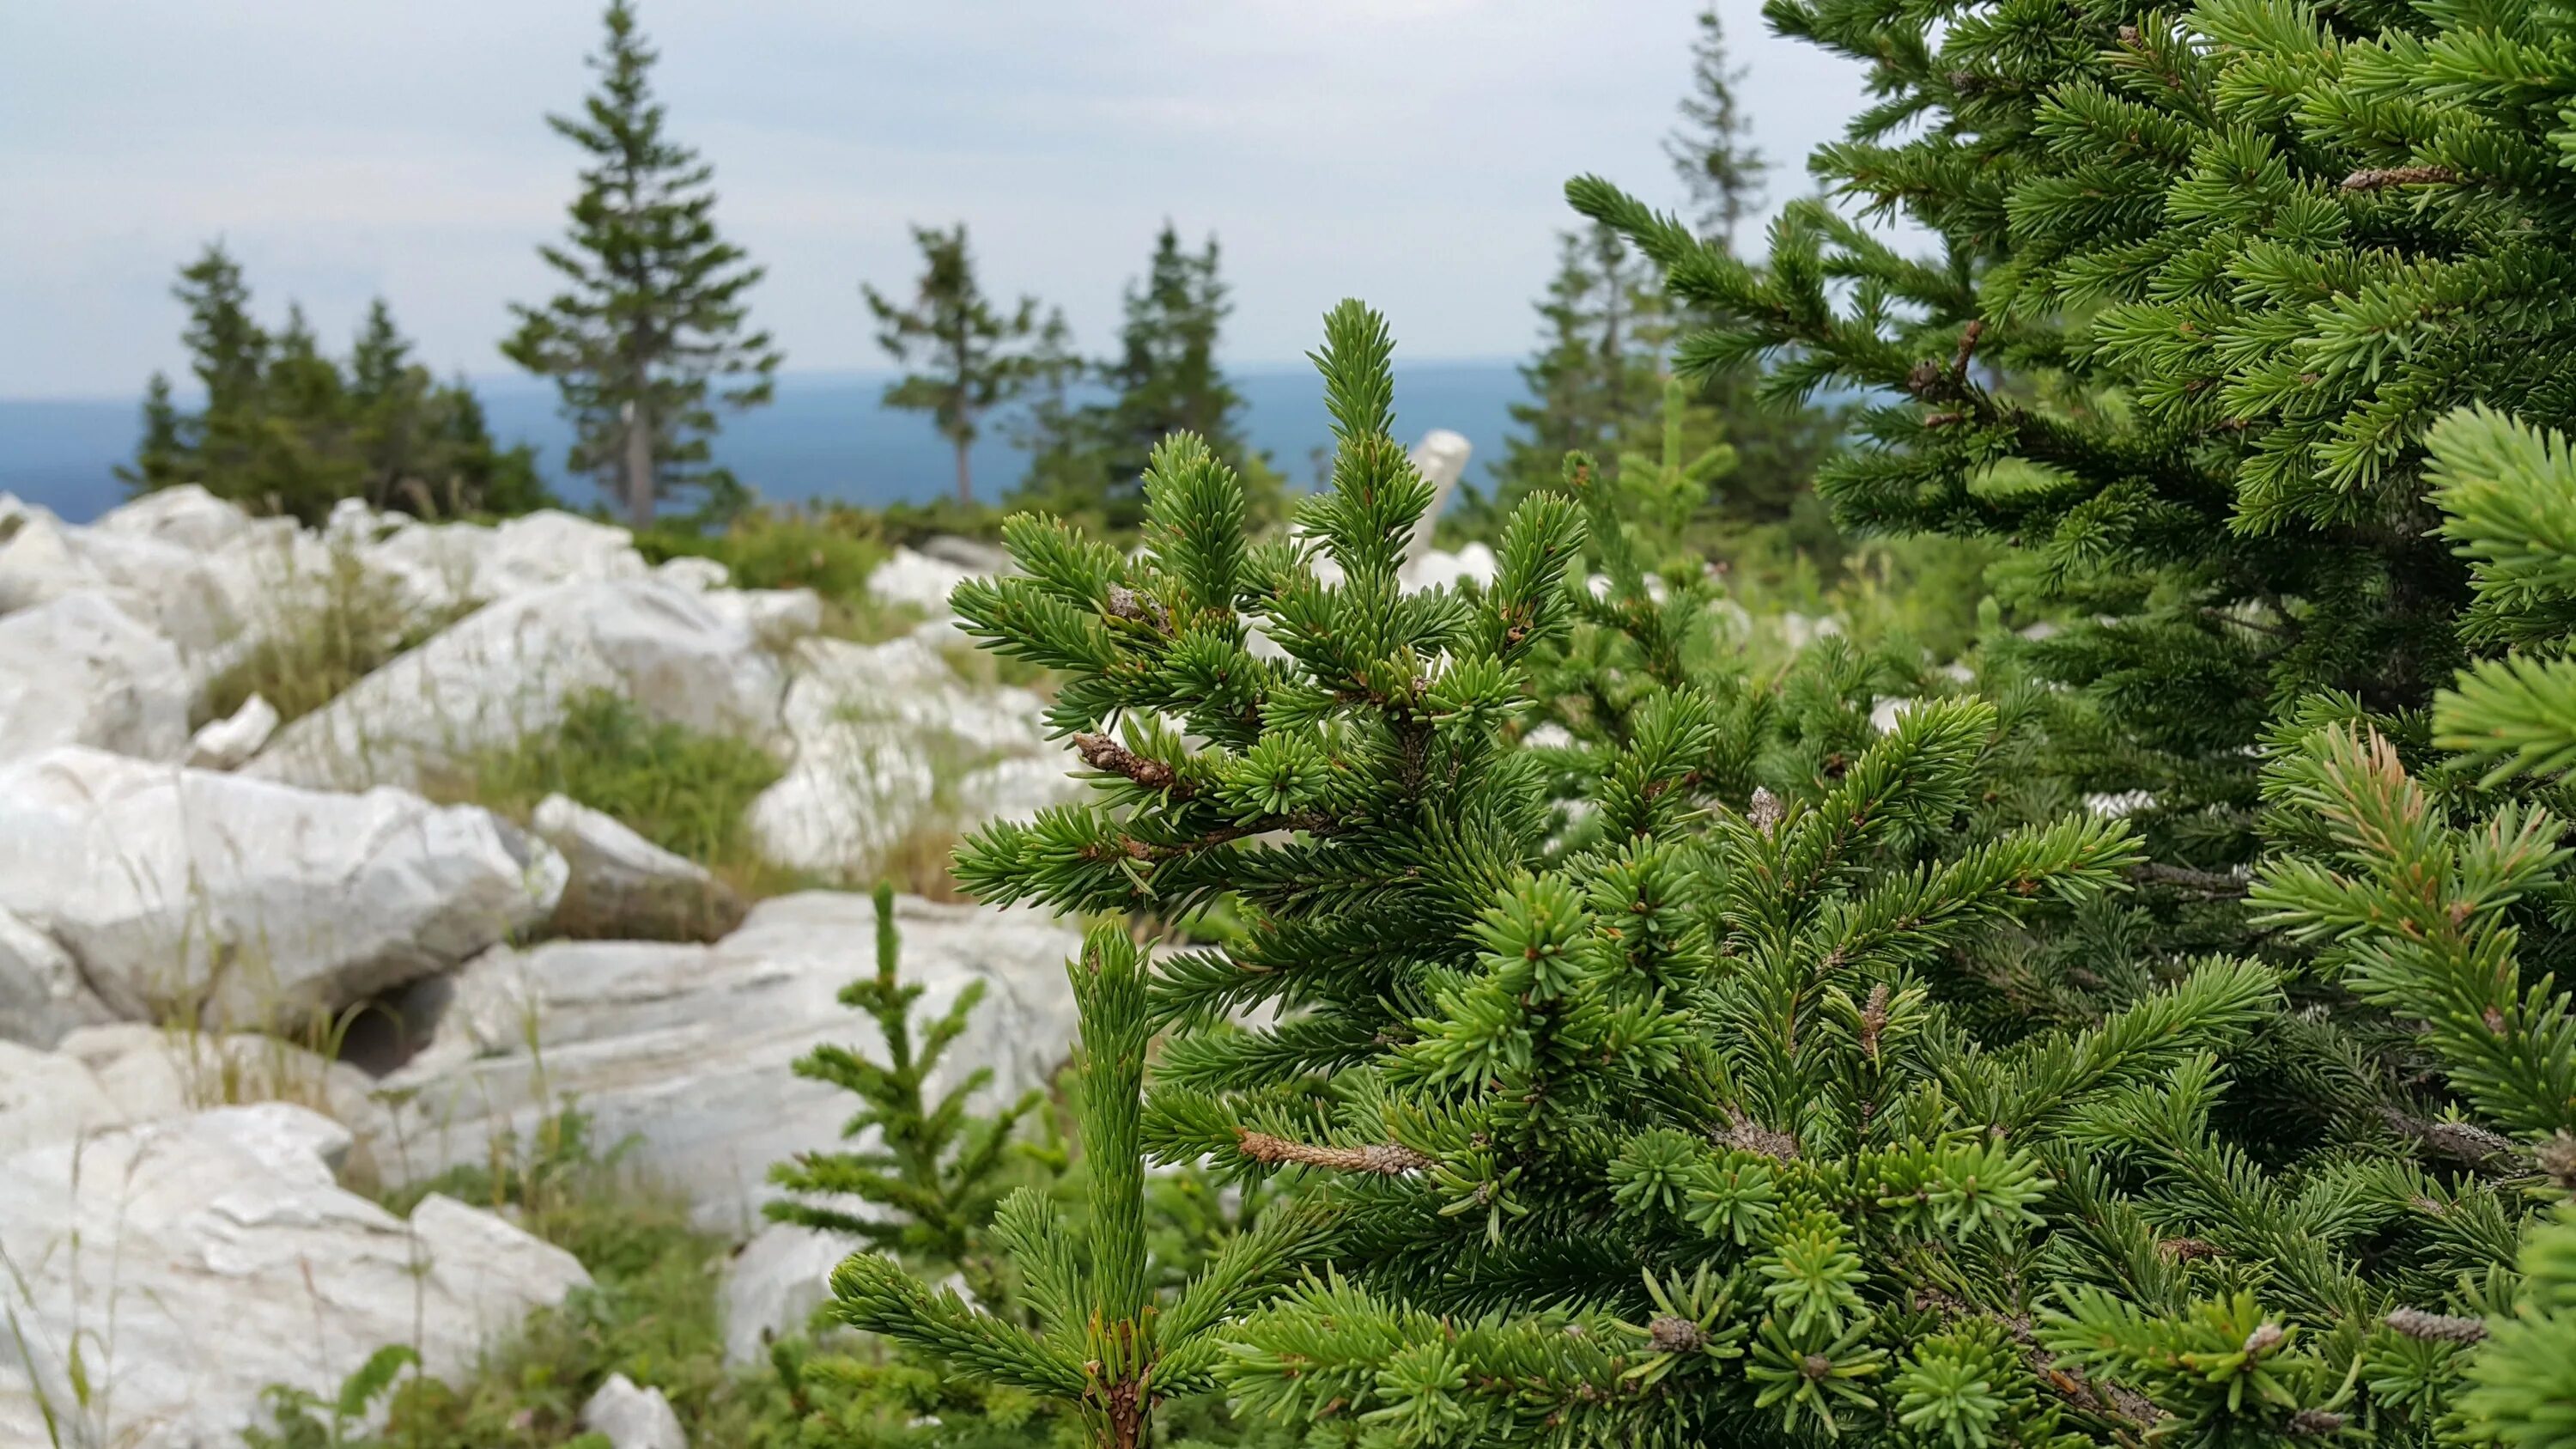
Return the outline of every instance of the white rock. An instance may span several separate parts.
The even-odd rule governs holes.
[[[98,592],[141,621],[154,626],[184,652],[210,651],[239,631],[228,597],[197,551],[138,532],[117,532],[63,524],[49,517],[27,519],[0,550],[0,613],[30,608],[75,592]]]
[[[749,630],[764,646],[781,647],[819,631],[823,622],[822,602],[814,590],[800,589],[779,590],[715,590],[699,595],[716,614]]]
[[[547,796],[531,815],[531,831],[563,854],[570,876],[554,916],[557,927],[571,934],[595,937],[704,939],[720,935],[739,924],[743,908],[735,893],[695,862],[657,846],[612,817],[559,794]]]
[[[868,577],[867,586],[871,595],[880,601],[914,607],[933,617],[949,614],[948,597],[958,583],[978,574],[974,569],[899,546]]]
[[[697,592],[707,592],[726,588],[730,582],[730,572],[727,566],[718,560],[697,556],[679,555],[667,559],[653,569],[653,575]]]
[[[1787,611],[1778,616],[1778,626],[1785,643],[1793,650],[1802,649],[1822,638],[1840,636],[1845,632],[1839,620],[1831,616],[1813,617],[1794,611]]]
[[[124,1022],[72,1029],[50,1053],[17,1047],[0,1059],[0,1155],[89,1133],[167,1120],[217,1106],[283,1101],[324,1113],[363,1135],[372,1153],[378,1139],[389,1138],[390,1119],[373,1097],[374,1081],[353,1067],[272,1037],[251,1033],[218,1034]]]
[[[1491,586],[1499,572],[1499,561],[1489,546],[1480,541],[1470,543],[1456,552],[1431,549],[1409,560],[1399,575],[1407,591],[1418,591],[1463,580],[1485,587]]]
[[[189,692],[178,651],[170,641],[93,590],[60,596],[0,617],[0,763],[58,745],[82,743],[150,759],[175,759],[186,746]]]
[[[0,909],[0,1039],[49,1048],[74,1028],[110,1021],[111,1015],[87,985],[71,955],[56,942],[11,911]]]
[[[545,587],[488,606],[370,674],[327,706],[286,725],[244,774],[324,788],[353,789],[376,783],[416,786],[424,771],[477,750],[506,746],[558,722],[566,699],[587,689],[621,693],[648,716],[767,744],[777,736],[783,670],[744,621],[710,608],[706,598],[659,579],[638,579]]]
[[[1411,451],[1410,458],[1417,471],[1433,485],[1433,499],[1418,522],[1407,550],[1407,562],[1427,559],[1436,523],[1459,484],[1473,449],[1465,436],[1443,428],[1429,431]]]
[[[644,577],[649,571],[627,530],[556,510],[542,510],[507,519],[493,528],[475,575],[475,596],[489,602],[564,583],[617,581]]]
[[[920,637],[907,637],[871,647],[818,637],[798,644],[782,717],[796,751],[787,773],[755,799],[746,821],[760,853],[777,863],[845,880],[866,879],[896,844],[918,830],[951,831],[997,814],[1022,815],[1080,793],[1066,756],[1043,737],[1042,701],[1024,689],[972,687],[958,677],[943,653]],[[980,771],[992,775],[984,784],[961,791],[956,787]]]
[[[9,1041],[0,1041],[0,1161],[31,1147],[72,1140],[122,1125],[129,1119],[119,1104],[109,1097],[93,1071],[77,1058]]]
[[[246,511],[193,483],[154,491],[105,513],[93,526],[96,530],[142,537],[204,553],[220,548],[252,529],[252,520]]]
[[[381,1084],[409,1094],[402,1137],[412,1170],[427,1174],[451,1163],[484,1161],[491,1134],[507,1127],[526,1137],[547,1114],[576,1102],[602,1143],[639,1139],[627,1163],[686,1192],[703,1223],[729,1229],[759,1218],[769,1165],[800,1151],[833,1148],[856,1104],[848,1092],[793,1075],[792,1062],[821,1042],[847,1043],[882,1052],[872,1021],[837,999],[850,980],[873,970],[874,903],[864,895],[818,892],[770,899],[755,906],[739,930],[714,945],[554,941],[530,949],[496,948],[455,974],[418,983],[400,1005],[427,1045]],[[941,1064],[941,1084],[983,1066],[995,1072],[982,1107],[1048,1082],[1070,1045],[1076,1023],[1064,962],[1079,950],[1079,934],[1033,911],[940,905],[905,896],[898,901],[903,973],[926,989],[918,1010],[938,1013],[974,980],[988,983],[985,999]]]
[[[231,774],[158,766],[82,747],[62,747],[0,767],[0,902],[68,948],[92,988],[119,1014],[138,1020],[194,1011],[209,1024],[262,1024],[332,1011],[465,959],[550,913],[566,879],[561,856],[482,809],[439,806],[392,788],[351,796],[309,791]]]
[[[276,730],[281,719],[276,708],[255,692],[231,716],[202,726],[189,740],[182,763],[194,767],[215,770],[233,770],[255,755]]]
[[[725,1327],[727,1364],[739,1366],[761,1363],[773,1338],[803,1333],[815,1308],[832,1296],[828,1276],[854,1249],[854,1244],[840,1236],[790,1223],[771,1223],[742,1246],[727,1265],[721,1291]]]
[[[659,1388],[640,1388],[622,1373],[613,1373],[581,1408],[579,1422],[583,1429],[606,1436],[613,1449],[688,1449],[685,1433],[672,1406]]]
[[[1873,729],[1882,734],[1892,733],[1903,716],[1922,704],[1922,700],[1912,697],[1880,697],[1874,699],[1870,720]]]
[[[326,531],[367,566],[396,582],[409,606],[427,613],[504,600],[566,583],[603,582],[644,577],[649,571],[626,530],[550,509],[508,519],[496,526],[471,523],[425,523],[405,515],[336,510]]]
[[[62,1407],[66,1443],[144,1449],[208,1449],[237,1443],[269,1384],[285,1384],[331,1399],[343,1379],[383,1345],[414,1345],[428,1374],[452,1377],[471,1368],[480,1349],[540,1305],[556,1303],[589,1277],[569,1255],[485,1213],[436,1196],[424,1200],[408,1223],[333,1183],[330,1163],[347,1148],[347,1133],[327,1119],[284,1103],[211,1110],[161,1124],[37,1146],[0,1160],[0,1244],[21,1276],[10,1301],[27,1349],[0,1358],[0,1438],[11,1444],[45,1444],[38,1398]],[[95,1395],[86,1411],[74,1405],[68,1365],[75,1342]]]

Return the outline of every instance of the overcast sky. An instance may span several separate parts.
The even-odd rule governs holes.
[[[913,272],[906,223],[968,222],[988,287],[1062,304],[1088,352],[1107,347],[1123,282],[1140,269],[1161,220],[1220,239],[1236,304],[1226,352],[1239,365],[1286,362],[1314,344],[1321,311],[1354,294],[1388,312],[1405,357],[1516,357],[1527,349],[1570,174],[1596,169],[1668,205],[1679,191],[1659,148],[1687,79],[1694,0],[641,0],[674,130],[717,167],[720,225],[770,268],[753,304],[798,371],[879,368],[857,282],[899,287]],[[508,370],[494,349],[510,300],[542,296],[548,279],[533,247],[559,229],[577,158],[540,120],[579,101],[599,24],[588,0],[8,0],[0,6],[0,396],[132,396],[152,368],[181,369],[172,269],[218,235],[242,258],[264,316],[299,298],[327,338],[344,339],[369,297],[384,294],[433,366],[485,376]],[[1721,0],[1778,200],[1808,188],[1802,158],[1858,105],[1857,68],[1764,31],[1755,0]]]

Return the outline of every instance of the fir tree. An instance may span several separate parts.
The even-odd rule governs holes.
[[[191,357],[191,367],[206,395],[205,411],[182,431],[208,476],[203,482],[220,496],[245,499],[252,496],[235,481],[248,470],[258,439],[263,383],[272,342],[250,313],[250,294],[238,264],[218,241],[209,245],[196,261],[183,268],[173,294],[187,310],[187,322],[181,338]]]
[[[1160,1403],[1208,1384],[1222,1354],[1217,1331],[1274,1289],[1279,1278],[1315,1244],[1315,1219],[1299,1212],[1273,1212],[1254,1230],[1231,1238],[1176,1293],[1156,1294],[1149,1280],[1140,1096],[1150,1029],[1143,953],[1122,927],[1108,923],[1088,931],[1080,958],[1068,964],[1080,1012],[1081,1135],[1088,1199],[1083,1234],[1076,1240],[1039,1193],[1023,1187],[1003,1203],[992,1229],[1018,1269],[1021,1296],[1035,1316],[1035,1331],[926,1286],[885,1255],[855,1254],[832,1275],[838,1315],[851,1326],[884,1334],[945,1359],[961,1375],[1028,1392],[1073,1411],[1103,1449],[1143,1449]]]
[[[900,365],[926,367],[889,386],[883,397],[887,407],[929,412],[954,449],[959,503],[973,502],[970,454],[986,414],[1014,400],[1039,377],[1063,330],[1059,314],[1041,321],[1037,299],[1024,296],[1008,314],[995,311],[976,280],[963,222],[950,231],[914,227],[913,236],[926,264],[912,304],[899,305],[868,285],[861,289],[879,325],[878,344]]]
[[[1536,308],[1542,325],[1538,351],[1519,371],[1530,398],[1508,409],[1516,428],[1496,469],[1498,506],[1505,511],[1529,492],[1555,484],[1568,451],[1613,457],[1631,441],[1661,395],[1660,361],[1655,348],[1661,303],[1651,269],[1609,228],[1595,227],[1560,235],[1558,268]]]
[[[357,497],[378,508],[422,514],[517,513],[550,503],[527,447],[498,448],[478,402],[462,381],[441,385],[411,358],[411,349],[381,298],[372,305],[346,364],[327,355],[299,307],[290,306],[287,326],[272,335],[255,321],[239,267],[217,246],[183,271],[178,295],[190,308],[185,340],[208,396],[205,410],[191,415],[177,408],[166,379],[156,375],[148,392],[136,462],[118,473],[135,493],[195,482],[222,498],[318,524],[340,498]]]
[[[1692,47],[1692,84],[1679,107],[1683,122],[1665,141],[1665,150],[1685,188],[1700,233],[1732,253],[1742,225],[1762,204],[1766,162],[1749,141],[1750,127],[1734,92],[1748,72],[1732,64],[1719,13],[1712,5],[1697,15],[1698,34]]]
[[[1198,436],[1250,481],[1257,515],[1275,509],[1283,484],[1266,460],[1251,450],[1241,431],[1244,401],[1224,375],[1216,354],[1229,307],[1213,237],[1196,253],[1186,250],[1168,221],[1159,234],[1146,276],[1127,287],[1117,353],[1090,368],[1090,378],[1111,391],[1109,400],[1038,417],[1030,475],[1013,499],[1019,505],[1087,515],[1119,531],[1134,528],[1144,516],[1139,482],[1157,446],[1168,434],[1182,430]]]
[[[198,480],[188,476],[189,448],[182,434],[183,419],[176,406],[167,375],[157,371],[150,378],[141,411],[142,424],[133,465],[117,467],[117,477],[126,484],[129,492],[137,495]]]
[[[988,1119],[970,1114],[967,1101],[993,1080],[990,1067],[977,1067],[933,1100],[925,1088],[983,997],[983,982],[971,983],[940,1015],[922,1023],[917,1038],[913,1011],[925,989],[899,975],[899,938],[892,885],[880,884],[876,891],[875,972],[843,989],[842,1003],[868,1013],[885,1045],[881,1062],[845,1046],[820,1046],[795,1063],[797,1075],[841,1086],[865,1104],[842,1128],[845,1140],[876,1134],[874,1148],[805,1153],[772,1167],[769,1179],[792,1195],[765,1205],[768,1218],[852,1236],[871,1248],[934,1271],[959,1270],[979,1301],[998,1303],[1003,1283],[986,1241],[987,1227],[1013,1176],[1015,1129],[1045,1098],[1033,1089]],[[833,1204],[853,1197],[876,1211],[864,1216]]]
[[[780,355],[766,332],[749,329],[747,293],[764,272],[715,229],[711,166],[665,133],[666,110],[650,90],[651,69],[658,57],[641,35],[629,0],[610,0],[603,49],[589,60],[600,81],[578,116],[548,116],[548,125],[588,153],[565,241],[539,250],[565,287],[541,306],[512,305],[519,327],[501,344],[504,355],[532,372],[555,380],[576,435],[569,466],[596,476],[638,527],[651,523],[658,500],[691,485],[724,491],[730,475],[706,468],[718,405],[742,409],[769,402]]]

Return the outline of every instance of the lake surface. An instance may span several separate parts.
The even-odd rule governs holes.
[[[870,505],[935,499],[953,489],[952,454],[924,416],[881,407],[885,375],[781,376],[772,406],[728,418],[714,446],[717,459],[771,501],[836,500]],[[112,468],[130,458],[138,433],[138,399],[0,400],[0,488],[84,523],[124,497]],[[1422,363],[1397,369],[1395,434],[1409,443],[1434,427],[1458,431],[1473,444],[1468,481],[1483,484],[1509,430],[1508,408],[1525,394],[1513,363],[1495,362]],[[1330,424],[1315,374],[1306,367],[1247,368],[1232,375],[1247,404],[1246,432],[1295,486],[1312,486],[1311,451],[1330,442]],[[536,445],[548,480],[577,507],[597,500],[587,480],[566,484],[561,467],[570,432],[555,413],[554,393],[521,377],[477,382],[495,436]],[[972,456],[979,495],[996,500],[1018,481],[1026,457],[990,428]]]

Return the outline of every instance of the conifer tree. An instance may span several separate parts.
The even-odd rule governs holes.
[[[1083,1235],[1076,1241],[1040,1194],[1023,1187],[1003,1203],[992,1229],[1018,1269],[1021,1296],[1035,1315],[1036,1330],[972,1306],[947,1289],[932,1290],[882,1254],[854,1254],[832,1275],[838,1315],[847,1323],[940,1356],[962,1375],[1029,1392],[1072,1410],[1102,1449],[1141,1449],[1150,1442],[1158,1404],[1209,1383],[1222,1352],[1217,1331],[1274,1289],[1280,1276],[1316,1244],[1312,1215],[1278,1211],[1224,1244],[1195,1276],[1170,1295],[1156,1295],[1149,1282],[1140,1098],[1150,1031],[1143,953],[1122,927],[1111,922],[1088,930],[1080,957],[1068,964],[1080,1013],[1081,1134],[1088,1200]]]
[[[820,1045],[794,1064],[798,1076],[838,1084],[865,1104],[841,1129],[845,1140],[876,1133],[874,1148],[799,1154],[794,1160],[773,1165],[769,1179],[792,1195],[765,1205],[770,1219],[848,1235],[917,1267],[961,1271],[970,1289],[985,1303],[998,1302],[1002,1280],[986,1241],[986,1230],[1012,1176],[1014,1131],[1045,1099],[1033,1089],[989,1118],[971,1114],[967,1102],[993,1080],[990,1067],[976,1067],[932,1101],[925,1087],[949,1049],[962,1035],[984,994],[982,982],[971,983],[942,1013],[915,1026],[914,1009],[926,988],[901,979],[893,887],[882,882],[875,891],[875,971],[843,989],[841,1002],[868,1013],[886,1047],[883,1061],[842,1046]],[[877,1211],[863,1216],[833,1204],[835,1199],[856,1198]]]
[[[1665,150],[1683,184],[1701,234],[1733,253],[1741,227],[1762,204],[1766,162],[1749,141],[1750,125],[1734,92],[1748,72],[1732,63],[1720,16],[1712,4],[1697,15],[1690,89],[1679,106],[1683,122],[1666,138]]]
[[[218,241],[209,245],[196,261],[183,268],[173,294],[187,310],[187,322],[181,338],[191,357],[191,367],[206,395],[205,411],[183,432],[209,476],[206,485],[224,497],[250,497],[245,489],[222,482],[247,472],[259,439],[262,387],[272,342],[250,313],[250,293],[238,264]]]
[[[1508,409],[1517,430],[1506,439],[1504,455],[1495,468],[1497,505],[1506,510],[1531,491],[1555,484],[1568,451],[1614,456],[1634,439],[1662,391],[1656,345],[1662,323],[1660,294],[1644,261],[1609,228],[1595,227],[1559,236],[1558,268],[1536,309],[1542,323],[1538,351],[1519,370],[1530,397]]]
[[[986,414],[1014,400],[1042,375],[1047,345],[1063,333],[1060,314],[1040,320],[1038,300],[1024,295],[1008,314],[995,311],[976,280],[963,222],[950,231],[915,227],[912,234],[926,264],[913,301],[903,306],[864,284],[862,291],[879,324],[879,345],[900,365],[925,367],[888,386],[883,399],[888,407],[928,412],[955,451],[957,498],[962,505],[973,502],[970,454]]]
[[[651,89],[651,70],[658,58],[639,31],[629,0],[610,0],[602,50],[588,60],[600,83],[577,116],[549,115],[548,125],[587,153],[565,240],[538,249],[564,287],[541,305],[512,304],[518,326],[501,351],[524,369],[554,379],[576,434],[569,466],[596,476],[637,527],[651,524],[659,499],[692,485],[727,492],[731,475],[706,468],[719,405],[739,409],[769,402],[781,355],[766,332],[750,328],[747,294],[764,273],[715,228],[711,166],[665,133],[666,111]]]
[[[189,447],[183,436],[183,419],[174,401],[167,375],[157,370],[151,375],[141,410],[141,433],[132,465],[120,465],[115,471],[130,493],[138,495],[197,480],[188,476]]]
[[[317,524],[340,498],[357,497],[378,508],[418,513],[523,512],[550,502],[527,447],[497,447],[478,401],[462,381],[440,385],[416,362],[385,301],[373,303],[346,363],[327,355],[300,307],[290,306],[287,326],[272,335],[251,317],[249,292],[237,264],[216,245],[183,271],[178,295],[190,308],[185,340],[208,398],[203,412],[185,414],[172,399],[167,379],[156,375],[147,393],[136,460],[118,474],[137,493],[189,482],[260,511],[282,512]]]
[[[1019,505],[1088,516],[1121,532],[1136,527],[1143,517],[1140,481],[1159,442],[1176,430],[1193,433],[1248,479],[1257,517],[1275,510],[1284,484],[1265,459],[1253,452],[1242,432],[1243,400],[1224,375],[1216,353],[1230,305],[1219,271],[1219,250],[1212,236],[1196,254],[1186,250],[1168,221],[1159,233],[1146,275],[1127,287],[1117,353],[1089,368],[1089,378],[1112,392],[1106,401],[1040,415],[1034,422],[1031,473],[1012,501]]]

